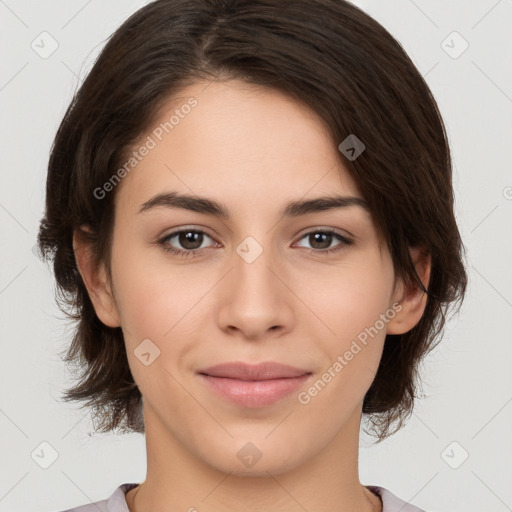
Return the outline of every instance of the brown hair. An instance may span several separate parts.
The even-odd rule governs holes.
[[[38,245],[45,258],[52,258],[59,306],[77,325],[65,362],[75,362],[82,371],[78,384],[65,392],[64,400],[84,401],[93,409],[98,431],[144,432],[141,395],[129,367],[121,328],[110,328],[99,321],[77,268],[72,245],[73,232],[87,224],[96,262],[104,261],[109,271],[115,191],[98,200],[93,191],[106,182],[121,165],[128,150],[147,129],[165,101],[196,81],[234,78],[275,89],[310,107],[324,120],[336,147],[352,133],[365,143],[365,151],[355,159],[338,154],[369,205],[376,226],[390,250],[397,278],[421,288],[428,296],[424,314],[415,327],[403,335],[387,335],[378,372],[364,399],[363,412],[380,441],[396,432],[412,412],[417,387],[419,361],[438,344],[450,306],[462,302],[468,281],[462,258],[464,249],[455,219],[451,157],[443,120],[428,86],[398,41],[381,25],[357,7],[345,0],[156,0],[137,11],[111,36],[87,77],[73,98],[58,129],[50,155],[46,188],[46,210],[40,226]],[[427,292],[417,275],[407,248],[420,245],[431,254],[431,273]]]

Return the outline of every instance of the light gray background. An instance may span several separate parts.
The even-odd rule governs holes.
[[[503,512],[512,510],[512,345],[511,341],[512,321],[512,172],[510,154],[512,139],[512,0],[363,0],[355,2],[385,26],[401,43],[428,82],[438,102],[447,127],[454,161],[457,218],[468,254],[470,281],[467,299],[459,317],[448,323],[442,343],[424,362],[424,393],[429,397],[419,401],[408,426],[381,445],[371,446],[372,438],[361,435],[360,472],[362,483],[386,486],[398,496],[429,511],[472,512]],[[90,413],[59,401],[60,392],[70,383],[70,374],[58,356],[68,343],[71,331],[53,302],[54,284],[50,271],[32,252],[43,208],[46,168],[51,142],[70,99],[108,37],[143,1],[56,0],[45,2],[22,0],[0,0],[0,106],[1,110],[0,273],[1,348],[0,369],[0,512],[54,511],[107,498],[120,483],[144,481],[146,468],[144,436],[87,435],[92,428]],[[51,50],[51,39],[40,34],[46,30],[59,45],[53,54],[44,59],[31,47],[32,43],[41,52]],[[51,450],[43,442],[49,443],[59,456],[46,470],[39,465],[50,462]],[[454,30],[470,45],[460,56],[463,43]]]

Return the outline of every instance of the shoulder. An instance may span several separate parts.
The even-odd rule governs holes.
[[[123,483],[117,487],[111,495],[111,496],[103,500],[78,506],[74,508],[67,509],[61,512],[129,512],[125,496],[127,492],[138,484],[134,483]]]
[[[377,494],[381,498],[383,505],[383,512],[426,512],[426,511],[404,501],[396,496],[387,489],[380,486],[370,485],[365,486],[375,494]]]

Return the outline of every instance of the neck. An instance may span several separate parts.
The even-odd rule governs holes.
[[[236,509],[273,512],[296,512],[299,507],[307,511],[342,512],[382,512],[381,499],[359,483],[358,471],[359,437],[361,410],[357,409],[337,434],[314,456],[291,468],[286,468],[282,463],[275,466],[260,464],[265,460],[263,456],[250,472],[241,473],[238,465],[228,471],[215,467],[215,460],[209,464],[204,461],[208,458],[208,451],[198,456],[187,449],[160,421],[146,402],[144,408],[146,431],[147,463],[147,476],[143,484],[126,494],[130,512],[181,510],[193,511],[207,508],[211,512],[226,512]],[[297,439],[297,450],[304,448]]]

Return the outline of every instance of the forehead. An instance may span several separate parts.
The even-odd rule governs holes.
[[[337,147],[334,143],[323,120],[308,107],[275,90],[252,85],[236,80],[224,82],[199,82],[185,88],[168,100],[160,109],[150,126],[131,149],[133,164],[117,191],[117,203],[129,204],[134,208],[150,196],[165,190],[175,190],[192,194],[221,196],[224,203],[239,202],[269,207],[274,204],[278,206],[285,200],[329,194],[360,195],[355,183],[344,166]]]

